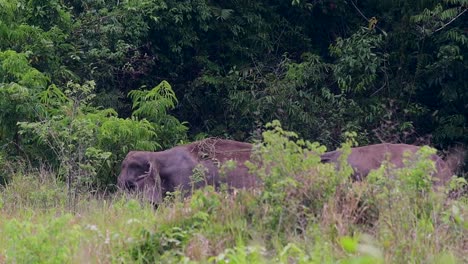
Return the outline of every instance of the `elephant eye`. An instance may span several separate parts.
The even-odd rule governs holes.
[[[140,174],[148,173],[149,169],[149,165],[145,164],[136,164],[134,163],[129,165],[129,170],[133,172],[137,175],[142,175]]]
[[[146,169],[144,169],[144,173],[146,174],[150,173],[150,170],[151,168],[149,163],[147,164],[144,166],[142,166]]]

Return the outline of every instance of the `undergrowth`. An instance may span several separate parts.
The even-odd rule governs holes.
[[[318,155],[324,151],[323,147],[297,138],[296,134],[282,130],[278,124],[273,124],[271,130],[265,133],[255,158],[248,166],[264,181],[263,187],[253,190],[217,191],[212,187],[196,190],[190,198],[183,198],[177,191],[156,208],[144,202],[138,194],[132,195],[119,192],[111,194],[79,194],[75,211],[71,213],[66,205],[67,197],[64,183],[55,180],[54,173],[46,170],[36,171],[19,170],[0,191],[0,263],[395,263],[463,263],[468,261],[468,214],[466,197],[451,200],[447,196],[449,190],[433,190],[427,177],[434,166],[427,158],[432,150],[424,147],[419,154],[419,160],[399,170],[384,166],[370,174],[366,181],[356,183],[349,180],[350,168],[344,163],[336,168],[329,164],[321,164]],[[342,148],[344,154],[352,146],[347,142]],[[453,181],[459,185],[466,184],[458,179]]]

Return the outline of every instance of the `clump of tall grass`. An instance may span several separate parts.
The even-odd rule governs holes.
[[[64,208],[66,201],[66,197],[65,184],[57,179],[54,173],[49,170],[43,168],[38,171],[30,171],[20,170],[9,177],[8,183],[0,187],[1,192],[0,195],[3,205],[3,210],[16,211],[27,208],[31,208],[45,210],[52,208]]]

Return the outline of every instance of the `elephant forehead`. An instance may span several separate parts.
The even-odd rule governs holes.
[[[145,164],[148,163],[149,159],[149,155],[148,153],[140,152],[132,152],[134,153],[129,153],[125,159],[124,158],[123,164],[128,165],[132,164],[139,165]]]

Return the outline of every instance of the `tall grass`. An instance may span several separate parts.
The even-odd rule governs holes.
[[[0,263],[242,263],[468,263],[468,213],[466,196],[453,201],[447,198],[447,191],[436,191],[426,184],[431,165],[427,158],[428,150],[423,149],[420,161],[398,170],[384,166],[370,175],[367,182],[350,182],[348,168],[336,169],[330,165],[320,164],[316,156],[303,154],[323,151],[320,146],[294,139],[294,135],[277,131],[267,135],[258,155],[263,162],[261,167],[251,164],[252,170],[266,182],[260,189],[234,192],[216,191],[211,187],[196,190],[189,199],[175,193],[156,209],[136,195],[117,193],[103,195],[79,194],[75,211],[71,213],[66,205],[67,198],[64,184],[56,180],[52,172],[45,170],[34,172],[23,171],[12,176],[8,184],[0,189]]]

